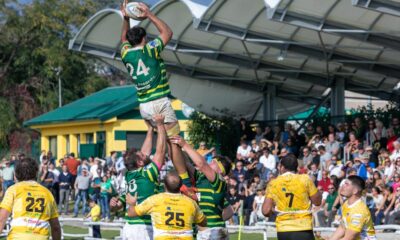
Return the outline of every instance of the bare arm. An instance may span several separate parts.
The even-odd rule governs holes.
[[[231,205],[227,206],[227,207],[223,209],[222,216],[223,220],[226,221],[230,219],[233,215],[234,214],[233,209]]]
[[[272,213],[273,207],[273,200],[269,198],[266,197],[263,203],[262,208],[262,212],[264,216],[268,217]]]
[[[310,199],[313,205],[314,204],[316,206],[320,206],[321,204],[322,198],[322,194],[319,192],[317,192],[317,193],[310,197]]]
[[[123,42],[127,41],[126,34],[130,28],[130,26],[129,17],[126,15],[125,8],[127,4],[127,0],[124,0],[124,1],[121,7],[121,11],[123,18],[122,30],[121,35],[121,42]]]
[[[187,144],[185,140],[179,136],[175,136],[170,139],[171,142],[180,146],[189,156],[192,160],[195,165],[206,177],[210,182],[214,182],[216,177],[216,172],[209,166],[204,158],[188,144]]]
[[[141,151],[144,155],[149,156],[151,153],[152,148],[153,134],[153,128],[148,121],[145,120],[145,122],[148,128],[145,140],[141,148]]]
[[[51,231],[52,239],[55,240],[61,240],[61,227],[58,218],[53,218],[49,220],[49,222],[51,227]]]
[[[156,152],[154,156],[153,161],[157,163],[161,166],[163,165],[165,161],[166,143],[167,140],[166,135],[167,137],[166,131],[164,125],[164,121],[165,117],[161,114],[157,114],[153,116],[153,118],[157,125],[157,141]]]
[[[345,234],[345,229],[341,224],[336,230],[333,235],[328,238],[330,240],[338,240],[342,238]]]
[[[7,221],[10,214],[10,212],[6,211],[8,210],[2,208],[1,210],[0,208],[0,234],[1,234],[5,226],[6,222]]]
[[[205,217],[202,222],[198,223],[197,225],[201,227],[207,227],[207,220]]]
[[[170,27],[162,20],[153,14],[148,7],[148,6],[142,3],[141,2],[138,8],[142,11],[142,15],[139,17],[147,17],[156,27],[160,33],[159,37],[160,37],[163,42],[164,46],[168,44],[168,43],[172,37],[173,33]]]

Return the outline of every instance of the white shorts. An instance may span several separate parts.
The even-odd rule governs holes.
[[[123,232],[122,239],[125,240],[152,240],[153,238],[153,230],[152,225],[136,224],[125,224],[123,228]]]
[[[173,123],[178,121],[170,101],[168,97],[164,97],[159,99],[140,104],[140,113],[143,119],[148,120],[149,120],[152,125],[155,126],[155,122],[152,120],[152,116],[156,114],[160,114],[164,115],[165,119],[164,122],[167,123]]]
[[[228,232],[226,228],[219,227],[215,227],[213,228],[208,228],[202,231],[198,231],[197,236],[197,240],[229,240],[229,236]]]

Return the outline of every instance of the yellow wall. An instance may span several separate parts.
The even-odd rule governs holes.
[[[49,136],[57,136],[57,159],[62,158],[67,152],[67,137],[69,137],[70,147],[70,152],[74,152],[77,156],[78,151],[77,146],[77,135],[80,134],[80,143],[82,144],[86,143],[86,133],[94,133],[94,144],[96,141],[96,132],[103,131],[106,133],[106,156],[112,151],[121,151],[126,150],[126,141],[122,140],[115,140],[115,131],[135,131],[142,132],[147,131],[147,127],[142,119],[132,120],[133,119],[125,120],[115,120],[113,121],[108,121],[107,123],[93,122],[81,122],[81,124],[76,124],[79,122],[74,122],[74,124],[60,124],[41,126],[34,126],[32,127],[41,130],[41,146],[42,150],[49,151]],[[180,127],[181,131],[186,132],[187,130],[187,120],[179,120]]]

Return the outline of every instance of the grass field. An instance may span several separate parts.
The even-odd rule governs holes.
[[[76,234],[83,233],[87,233],[87,229],[77,227],[67,226],[66,227],[65,224],[63,228],[66,233],[72,233]],[[119,235],[119,231],[107,230],[102,230],[102,237],[108,239],[114,239],[114,237]],[[262,240],[263,238],[261,234],[242,234],[241,239],[246,240]],[[230,240],[238,240],[238,234],[231,234],[230,236]],[[75,240],[78,238],[63,238],[66,240]],[[4,240],[7,238],[0,238],[0,240]],[[274,238],[269,238],[269,239],[273,240],[277,240]]]

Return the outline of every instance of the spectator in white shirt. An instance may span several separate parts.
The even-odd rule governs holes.
[[[342,166],[338,166],[337,164],[337,160],[338,161],[336,156],[332,156],[331,163],[330,167],[329,165],[329,170],[330,176],[333,176],[334,175],[338,177],[338,179],[341,175],[341,172]]]
[[[264,169],[265,170],[263,175],[261,178],[265,180],[269,178],[268,177],[272,171],[273,172],[276,168],[276,159],[274,155],[270,153],[268,148],[264,148],[263,151],[263,155],[259,158],[260,163]]]
[[[390,154],[390,159],[391,161],[395,161],[396,159],[400,157],[400,142],[397,140],[393,142],[394,149],[391,155]]]
[[[240,145],[237,150],[237,156],[236,156],[238,160],[247,160],[247,158],[248,158],[250,154],[251,148],[249,145],[247,145],[246,141],[242,140]]]
[[[339,142],[335,140],[335,135],[334,133],[330,133],[328,136],[328,141],[326,145],[325,144],[326,151],[332,155],[337,155],[339,152],[340,146]]]

